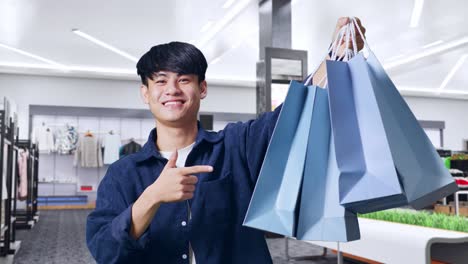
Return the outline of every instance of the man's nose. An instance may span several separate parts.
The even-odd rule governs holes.
[[[177,82],[172,82],[167,84],[165,91],[165,94],[173,95],[178,94],[182,93],[181,92],[180,88]]]

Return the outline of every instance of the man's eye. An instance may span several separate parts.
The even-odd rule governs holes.
[[[156,83],[159,84],[163,84],[167,81],[163,80],[157,80]]]
[[[187,79],[181,79],[180,82],[185,83],[189,82],[189,80]]]

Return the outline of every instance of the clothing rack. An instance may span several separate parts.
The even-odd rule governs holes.
[[[33,144],[30,140],[17,140],[17,147],[27,149],[29,152],[29,156],[27,162],[27,176],[28,180],[27,187],[28,191],[26,201],[26,210],[17,211],[17,216],[16,227],[19,229],[30,229],[34,227],[34,224],[38,222],[39,218],[39,214],[37,210],[38,183],[39,150],[37,144]]]
[[[14,145],[18,137],[18,130],[12,118],[8,117],[5,110],[1,110],[0,113],[0,182],[1,185],[0,192],[1,201],[0,206],[0,219],[2,219],[0,246],[0,256],[4,257],[8,255],[13,254],[19,249],[19,242],[15,241],[16,237],[15,229],[16,225],[16,178],[15,178],[17,166],[17,154],[18,148]],[[4,181],[5,179],[6,191],[6,199],[2,199],[5,196],[3,188]],[[12,188],[13,182],[15,186]]]
[[[11,235],[11,243],[15,244],[16,242],[16,233],[17,205],[18,194],[19,174],[19,169],[20,169],[18,164],[19,152],[18,144],[19,138],[19,129],[20,128],[16,127],[16,134],[14,142],[14,146],[13,148],[14,150],[15,172],[13,176],[13,179],[15,179],[14,183],[13,200],[13,211],[14,221],[12,230]]]

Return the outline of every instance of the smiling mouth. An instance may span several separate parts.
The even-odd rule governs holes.
[[[166,106],[179,106],[184,104],[185,102],[181,100],[173,100],[171,101],[163,102],[163,105]]]

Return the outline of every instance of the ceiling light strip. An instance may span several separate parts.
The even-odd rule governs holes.
[[[437,95],[445,94],[462,95],[468,95],[468,91],[456,90],[450,89],[452,90],[447,89],[442,91],[439,93],[437,89],[418,88],[402,87],[401,87],[397,89],[401,92],[408,92],[423,93],[427,93]]]
[[[229,49],[225,50],[220,54],[212,60],[211,60],[209,64],[215,64],[219,62],[223,56],[233,50],[238,48],[243,43],[248,39],[251,39],[251,36],[254,34],[258,34],[258,27],[254,27],[251,31],[248,32],[230,47]]]
[[[210,62],[209,64],[212,65],[216,64],[221,60],[221,56],[219,56],[217,57]]]
[[[61,64],[56,62],[42,57],[25,51],[0,43],[0,47],[4,48],[22,55],[38,60],[46,63],[52,65],[63,68],[65,66]]]
[[[200,31],[201,33],[205,33],[207,31],[213,26],[214,22],[215,21],[211,21],[211,20],[209,21],[202,27]]]
[[[0,62],[0,67],[22,68],[23,69],[38,69],[55,70],[59,70],[69,72],[73,71],[76,72],[102,73],[119,74],[129,74],[136,75],[136,70],[119,68],[92,67],[80,66],[72,66],[60,67],[55,65],[43,64],[20,63],[12,62]]]
[[[421,59],[426,57],[435,55],[440,53],[460,46],[465,45],[468,43],[468,37],[464,37],[464,38],[449,42],[448,43],[431,48],[419,53],[409,56],[408,56],[403,59],[390,62],[384,64],[384,69],[389,70],[402,65]]]
[[[223,19],[216,23],[214,27],[210,30],[198,41],[196,46],[200,47],[198,48],[203,48],[208,42],[214,38],[216,34],[217,34],[232,22],[238,15],[244,11],[244,9],[248,7],[249,5],[253,0],[243,0],[233,7],[223,18]]]
[[[444,89],[453,77],[455,74],[463,64],[466,59],[468,55],[466,54],[461,57],[460,57],[454,67],[452,68],[443,81],[438,90],[439,94]]]
[[[433,42],[423,46],[422,49],[423,47],[423,49],[432,47],[443,43],[443,42],[442,40],[438,40],[438,41]]]
[[[223,4],[222,8],[224,9],[228,9],[227,8],[231,7],[231,5],[236,1],[234,0],[228,0]]]
[[[424,4],[424,0],[415,0],[411,18],[410,25],[411,28],[415,28],[418,27],[422,12]]]
[[[133,62],[137,62],[138,60],[137,58],[117,48],[98,39],[92,36],[77,29],[73,29],[72,32],[83,38],[84,38],[100,46],[126,58],[132,61]]]
[[[28,63],[8,62],[0,62],[0,67],[22,68],[27,69],[38,69],[57,70],[62,70],[66,69],[66,67],[49,64],[38,64]]]

